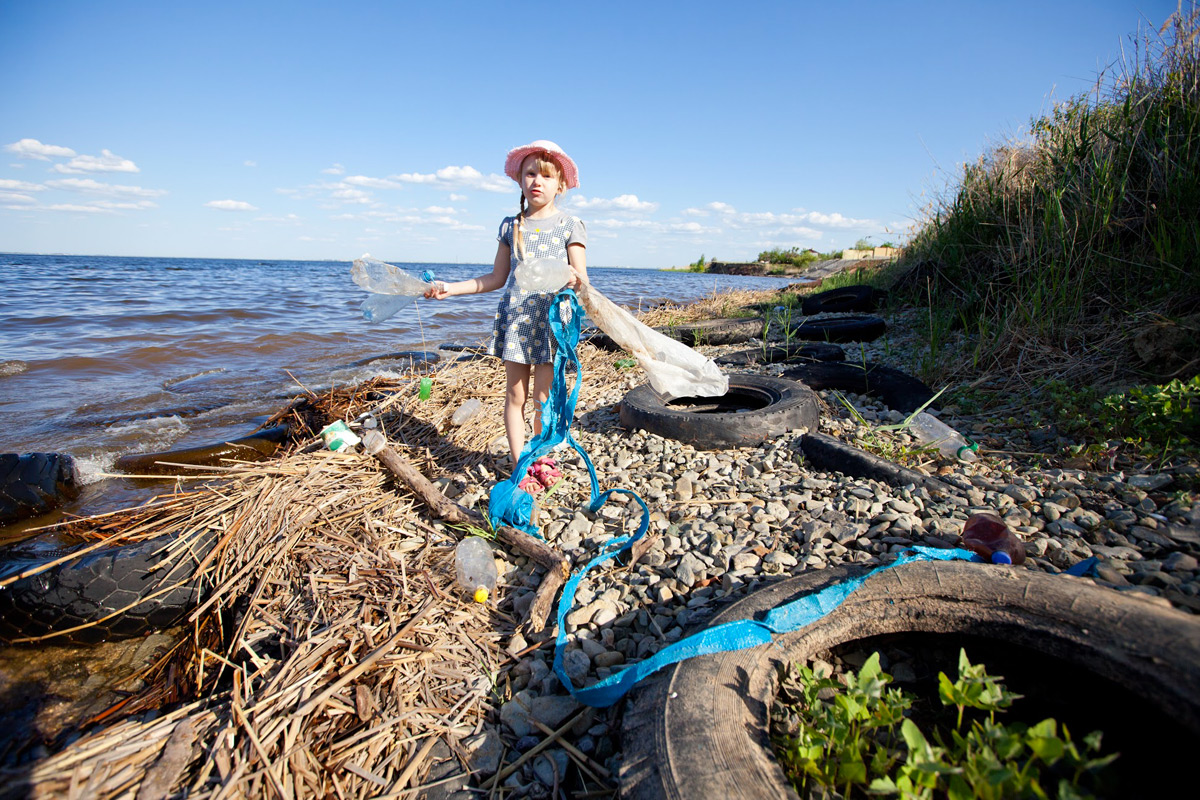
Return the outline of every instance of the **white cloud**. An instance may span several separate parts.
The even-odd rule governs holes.
[[[343,187],[334,190],[330,196],[335,199],[348,203],[367,204],[373,201],[369,193],[353,188],[347,187]]]
[[[659,204],[647,201],[641,201],[635,194],[623,194],[611,199],[595,198],[590,199],[581,196],[570,201],[570,205],[581,210],[614,211],[637,213],[652,213],[658,209]]]
[[[302,221],[300,217],[292,212],[283,216],[268,215],[255,218],[255,222],[270,222],[289,225],[299,225]]]
[[[0,202],[24,204],[36,204],[36,199],[28,195],[0,190]],[[14,208],[18,206],[7,206],[10,208]]]
[[[452,215],[460,212],[456,209],[452,207],[429,206],[424,209],[425,213],[441,215]]]
[[[113,213],[112,209],[103,208],[97,205],[59,204],[52,204],[54,205],[43,206],[39,208],[52,211],[92,213]]]
[[[376,178],[359,175],[345,178],[341,181],[345,184],[367,188],[382,189],[399,189],[403,188],[403,184],[397,181],[383,178]]]
[[[232,200],[219,200],[217,201],[211,201],[204,204],[207,207],[225,211],[258,211],[256,207],[247,202]]]
[[[345,170],[344,166],[339,163],[332,164],[332,166],[322,170],[322,174],[339,175],[344,174]]]
[[[435,186],[442,188],[452,188],[463,187],[498,193],[508,193],[514,189],[514,184],[505,176],[494,174],[485,176],[476,169],[469,166],[448,166],[437,170],[434,174],[406,173],[390,177],[403,182]]]
[[[39,184],[11,179],[0,179],[0,190],[5,190],[23,192],[32,192],[43,191],[46,187]]]
[[[146,189],[142,187],[134,186],[102,183],[90,178],[81,179],[77,178],[69,178],[47,181],[45,186],[70,191],[108,196],[158,197],[167,194],[166,190]]]
[[[467,196],[454,193],[451,193],[448,198],[451,202],[462,202],[467,200],[469,198]]]
[[[819,212],[808,212],[798,216],[802,219],[813,224],[829,227],[843,228],[860,227],[875,225],[874,221],[867,219],[857,219],[846,217],[839,213],[826,214]]]
[[[242,163],[247,167],[257,167],[257,162],[253,160],[246,160]]]
[[[98,201],[92,204],[98,207],[114,210],[143,210],[151,208],[158,208],[157,204],[149,200],[141,200],[134,202],[126,202]]]
[[[106,149],[102,149],[101,156],[79,155],[66,164],[57,164],[53,167],[53,171],[70,174],[97,172],[127,172],[136,173],[141,171],[134,162],[114,154]]]
[[[5,150],[16,154],[20,157],[45,161],[59,157],[72,157],[76,155],[75,151],[69,148],[45,144],[35,139],[26,138],[4,146]]]

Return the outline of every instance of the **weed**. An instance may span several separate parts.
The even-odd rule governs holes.
[[[909,715],[916,697],[898,688],[890,688],[891,676],[881,670],[878,652],[871,655],[857,673],[845,673],[842,680],[817,676],[808,666],[798,665],[780,677],[786,693],[796,692],[796,730],[772,738],[786,775],[800,794],[840,789],[841,797],[851,797],[851,791],[908,798],[963,798],[1048,797],[1051,791],[1061,798],[1087,796],[1088,787],[1099,786],[1099,772],[1117,758],[1116,754],[1100,756],[1101,732],[1092,732],[1076,745],[1066,728],[1050,717],[1032,726],[998,723],[995,716],[1020,698],[960,651],[957,681],[939,672],[939,699],[944,707],[956,709],[956,721],[924,731]]]

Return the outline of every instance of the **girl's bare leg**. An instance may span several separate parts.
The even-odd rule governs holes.
[[[528,393],[528,383],[531,370],[529,365],[509,361],[505,361],[506,377],[506,390],[504,415],[506,434],[514,467],[518,461],[524,442],[525,427],[524,416],[524,408]],[[536,425],[541,425],[539,420]]]
[[[534,413],[534,435],[540,434],[542,427],[542,406],[548,399],[553,378],[553,364],[547,363],[533,365],[533,384],[535,404]]]

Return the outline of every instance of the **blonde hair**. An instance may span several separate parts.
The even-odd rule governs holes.
[[[540,174],[549,177],[556,177],[560,184],[560,194],[565,181],[565,175],[561,165],[547,151],[539,151],[528,156],[523,161],[533,158]],[[519,199],[519,212],[514,221],[513,244],[514,251],[518,254],[518,260],[523,260],[525,255],[522,232],[522,226],[526,211],[526,202],[523,190]]]

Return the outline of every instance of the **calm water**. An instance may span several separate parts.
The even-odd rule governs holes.
[[[101,479],[118,455],[214,443],[246,434],[299,391],[297,382],[314,389],[366,379],[387,370],[387,361],[354,368],[351,362],[400,350],[435,350],[441,342],[474,343],[487,338],[499,293],[416,303],[410,310],[380,324],[366,323],[358,308],[367,295],[350,281],[348,262],[261,261],[70,256],[0,255],[4,292],[0,294],[0,452],[63,451],[75,456],[86,482],[95,484],[84,497],[83,510],[95,510],[100,496],[119,497],[121,488]],[[787,280],[594,267],[589,271],[595,285],[615,302],[634,308],[664,299],[694,300],[723,288],[775,288]],[[397,264],[415,273],[431,268],[441,280],[459,280],[488,272],[491,265]]]

